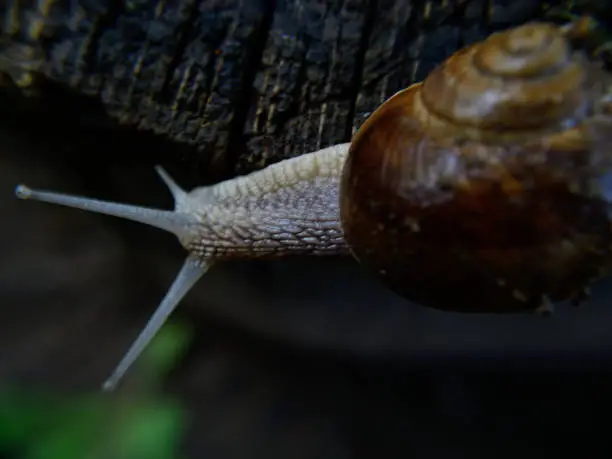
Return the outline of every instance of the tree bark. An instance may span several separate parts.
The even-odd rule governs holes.
[[[246,172],[279,160],[349,140],[370,112],[396,91],[422,79],[437,64],[461,46],[486,37],[491,32],[544,16],[551,6],[568,2],[486,0],[424,1],[386,0],[336,0],[321,2],[310,0],[213,0],[126,1],[116,0],[50,0],[45,2],[13,0],[0,5],[2,21],[0,48],[0,70],[23,88],[40,93],[62,90],[53,103],[64,106],[78,94],[72,112],[79,111],[80,123],[119,124],[134,130],[153,133],[189,147],[188,154],[202,167],[221,170],[230,175]]]

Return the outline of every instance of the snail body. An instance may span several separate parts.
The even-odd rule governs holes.
[[[612,123],[599,107],[607,101],[607,88],[595,89],[587,62],[568,48],[568,29],[534,22],[499,34],[457,52],[433,71],[426,79],[392,96],[367,119],[351,141],[277,163],[253,174],[185,192],[159,167],[158,171],[175,199],[174,211],[164,211],[33,190],[19,185],[16,196],[69,206],[138,221],[174,233],[190,254],[158,309],[104,386],[108,390],[115,386],[187,292],[214,263],[231,259],[296,255],[350,254],[397,294],[428,307],[465,312],[516,312],[536,310],[547,302],[573,298],[595,278],[606,273],[611,262],[612,156],[606,149],[612,139]]]
[[[262,170],[214,185],[185,191],[159,166],[155,168],[173,196],[175,210],[169,211],[104,201],[41,190],[34,190],[24,185],[18,185],[15,192],[18,198],[46,202],[118,217],[146,224],[174,234],[189,255],[161,303],[143,330],[103,386],[103,390],[112,390],[150,342],[182,299],[214,263],[235,259],[274,258],[292,255],[336,255],[349,253],[343,234],[339,217],[339,182],[350,144],[344,143],[273,164]]]

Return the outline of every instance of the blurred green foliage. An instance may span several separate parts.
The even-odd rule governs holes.
[[[179,458],[177,450],[185,422],[183,409],[174,401],[161,395],[159,388],[165,374],[171,369],[186,347],[189,335],[185,329],[168,324],[156,337],[121,387],[112,393],[104,393],[100,390],[84,395],[61,395],[15,388],[0,388],[0,453],[8,453],[15,457],[27,459],[174,459]]]

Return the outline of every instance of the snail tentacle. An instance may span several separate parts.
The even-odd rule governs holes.
[[[43,190],[32,189],[25,185],[21,184],[15,188],[15,194],[19,199],[40,201],[116,217],[141,223],[158,228],[171,233],[180,238],[188,235],[187,231],[195,222],[192,216],[182,212],[170,211],[107,201]],[[175,198],[180,199],[176,203],[181,203],[182,196],[178,187],[171,180],[166,182]],[[169,179],[168,175],[164,171],[164,176]]]
[[[182,189],[170,175],[160,165],[155,166],[155,170],[161,178],[166,185],[172,196],[174,200],[175,206],[175,210],[182,208],[185,204],[188,197],[188,193]]]
[[[103,391],[111,391],[115,389],[117,385],[129,369],[140,356],[144,350],[163,326],[170,315],[186,295],[196,283],[206,272],[210,265],[191,255],[187,258],[177,276],[160,304],[144,328],[124,356],[111,375],[104,383],[102,387]]]

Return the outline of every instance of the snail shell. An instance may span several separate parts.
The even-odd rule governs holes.
[[[607,271],[610,266],[612,177],[612,121],[601,113],[609,83],[582,54],[572,51],[569,40],[571,29],[543,23],[532,23],[493,35],[452,55],[423,81],[396,94],[371,115],[353,139],[341,181],[340,210],[345,239],[355,257],[387,286],[406,298],[433,308],[467,312],[516,312],[546,307],[548,302],[568,299],[578,295],[590,282]]]

